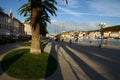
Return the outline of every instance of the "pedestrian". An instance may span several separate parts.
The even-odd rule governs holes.
[[[106,38],[105,43],[105,45],[108,45],[108,40]]]
[[[69,41],[70,45],[72,42],[71,38]]]

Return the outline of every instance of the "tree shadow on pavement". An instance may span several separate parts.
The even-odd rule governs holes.
[[[114,49],[105,47],[103,48],[99,48],[98,46],[94,46],[90,45],[92,46],[88,46],[77,44],[75,44],[73,45],[77,47],[75,49],[72,45],[71,48],[72,48],[79,51],[84,50],[88,51],[89,53],[92,52],[96,54],[98,54],[105,57],[112,59],[118,62],[120,62],[120,57],[119,59],[120,53],[119,55],[120,49]],[[78,48],[80,49],[77,49]]]
[[[41,50],[42,53],[44,51],[44,49],[49,42],[46,42],[44,43],[40,46]]]
[[[100,66],[103,65],[109,73],[108,74],[112,75],[110,76],[112,79],[113,80],[120,79],[119,73],[120,75],[120,68],[119,70],[120,65],[118,55],[120,56],[120,54],[118,54],[119,50],[110,49],[106,48],[101,49],[97,47],[93,46],[87,46],[75,44],[71,45],[62,44],[62,46],[66,51],[79,65],[92,80],[105,80],[105,78],[101,75],[93,70],[84,62],[72,52],[65,46],[68,46],[76,51],[80,52],[77,54],[82,54],[87,56],[88,57],[93,61],[97,61],[95,62],[102,64],[98,66]],[[116,55],[116,59],[115,57]],[[112,61],[113,60],[115,61]]]
[[[57,60],[58,64],[57,69],[55,73],[53,73],[53,75],[45,79],[46,80],[64,80],[63,77],[60,67],[59,62],[57,49],[56,51],[55,46],[57,46],[55,42],[51,41],[49,42],[52,43],[47,46],[51,46],[50,55],[51,55]],[[56,48],[59,49],[59,48],[60,47]],[[51,63],[51,65],[52,65],[52,64]],[[47,71],[46,72],[47,74]]]
[[[79,66],[87,75],[91,80],[106,80],[103,76],[98,73],[88,65],[81,59],[77,56],[71,51],[67,48],[66,47],[65,45],[61,45],[61,47],[69,54],[67,55],[71,55],[70,56]]]
[[[61,53],[62,58],[66,61],[74,74],[76,79],[79,80],[80,80],[79,75],[80,74],[77,74],[75,70],[73,68],[73,64],[72,66],[71,62],[69,62],[66,58],[64,54],[66,54],[64,52],[60,51]],[[61,47],[63,46],[58,45]],[[69,74],[69,73],[68,72],[68,74]]]

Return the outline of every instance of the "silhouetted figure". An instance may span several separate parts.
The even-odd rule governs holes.
[[[69,41],[70,45],[72,42],[71,38]]]

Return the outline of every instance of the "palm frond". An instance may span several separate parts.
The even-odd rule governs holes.
[[[30,15],[31,11],[30,7],[31,3],[29,2],[25,4],[18,9],[18,12],[21,16],[23,13],[24,17],[25,17]]]
[[[66,2],[66,4],[68,4],[68,0],[62,0]]]

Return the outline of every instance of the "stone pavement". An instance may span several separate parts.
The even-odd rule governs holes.
[[[45,80],[79,80],[77,79],[76,78],[73,73],[71,68],[74,66],[68,66],[72,64],[68,63],[69,56],[68,55],[64,56],[62,55],[66,52],[60,47],[58,46],[60,45],[55,45],[55,43],[48,43],[48,45],[46,45],[50,47],[46,47],[45,47],[44,51],[45,51],[52,54],[57,60],[59,64],[59,65],[55,74],[54,74],[50,77]],[[77,64],[76,65],[77,67]]]
[[[44,50],[51,54],[57,59],[59,66],[55,74],[54,74],[50,77],[44,80],[119,80],[120,78],[120,56],[120,48],[115,49],[107,47],[100,48],[96,46],[91,45],[75,44],[69,44],[65,42],[57,42],[53,41],[49,43],[48,43],[45,49]]]
[[[44,49],[44,50],[52,55],[57,59],[58,63],[58,67],[55,73],[51,76],[45,79],[40,79],[43,80],[120,80],[120,49],[103,48],[101,49],[97,47],[92,45],[76,44],[69,44],[65,42],[60,42],[52,41],[48,43]],[[18,80],[16,79],[11,78],[5,74],[1,75],[0,76],[0,80]]]

